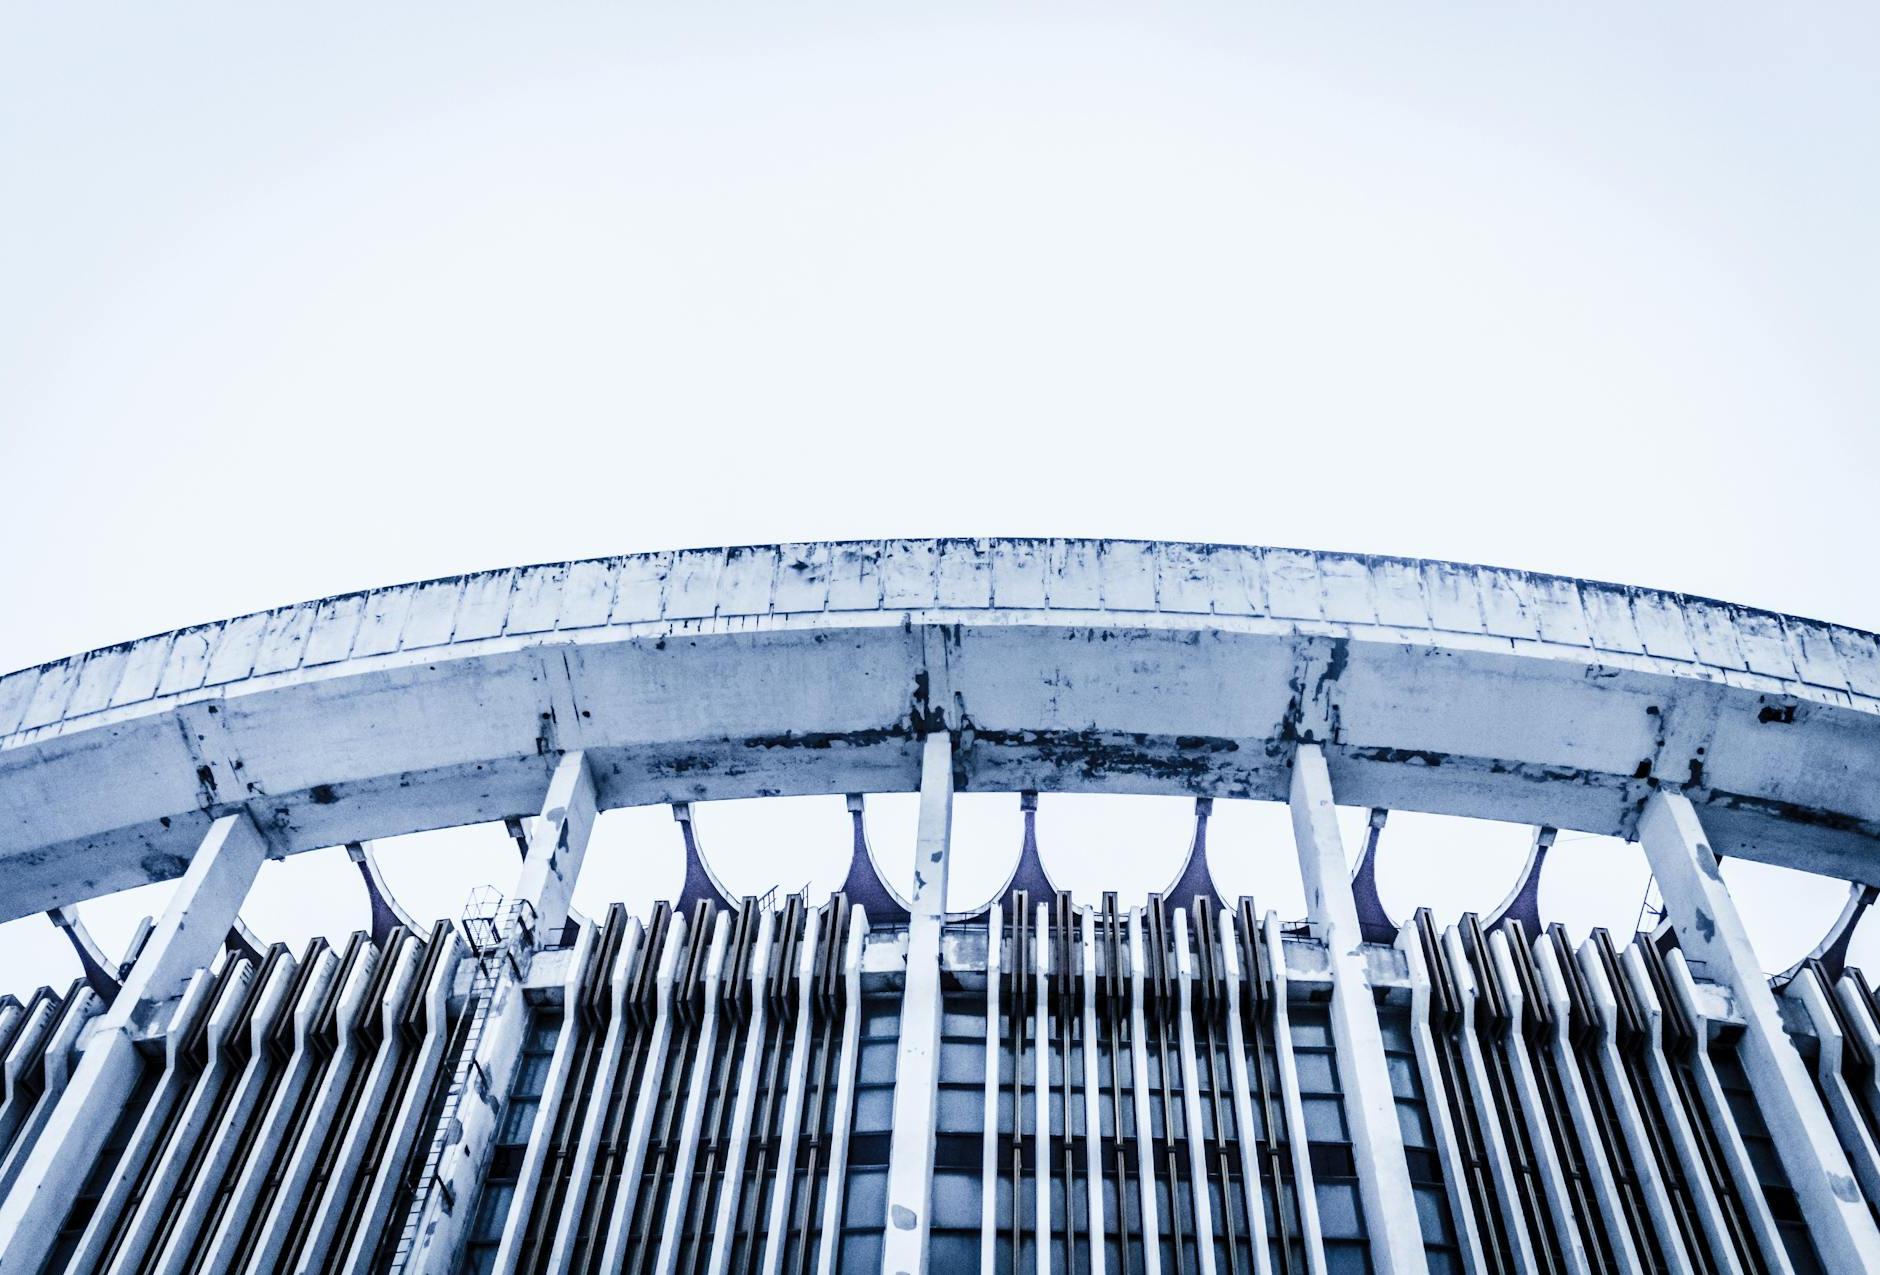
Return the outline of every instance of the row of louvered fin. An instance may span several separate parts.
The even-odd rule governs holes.
[[[254,958],[232,951],[190,980],[164,1033],[140,1056],[133,1090],[65,1214],[44,1271],[148,1275],[205,1272],[340,1272],[384,1268],[396,1226],[421,1185],[412,1169],[448,1090],[447,1056],[461,1049],[470,1017],[448,1013],[449,996],[463,948],[449,922],[440,922],[427,937],[396,928],[378,945],[359,932],[340,951],[315,938],[297,958],[280,944]],[[27,1006],[0,1003],[0,1048],[7,1084],[0,1142],[5,1148],[6,1190],[45,1128],[78,1060],[76,1046],[85,1023],[103,1007],[81,980],[62,998],[44,989]]]
[[[535,1074],[525,1059],[519,1084],[538,1100],[532,1125],[500,1135],[461,1269],[513,1272],[665,1272],[680,1275],[831,1270],[837,1260],[857,1056],[859,984],[867,919],[840,894],[818,909],[792,894],[774,911],[749,900],[735,910],[700,901],[688,916],[660,903],[644,925],[616,904],[598,928],[586,928],[574,939],[558,1025]]]
[[[1306,1120],[1297,1024],[1323,1012],[1330,979],[1295,941],[1250,904],[1083,908],[1017,893],[983,921],[952,928],[945,995],[982,1015],[985,1116],[970,1144],[980,1176],[977,1259],[1010,1269],[1260,1272],[1316,1271],[1364,1242],[1319,1215],[1329,1186],[1364,1169]],[[1532,936],[1514,921],[1487,932],[1473,915],[1443,930],[1423,911],[1397,937],[1409,982],[1375,997],[1397,1102],[1428,1135],[1408,1148],[1433,1270],[1809,1272],[1820,1268],[1727,1027],[1711,1025],[1693,974],[1668,938],[1618,945],[1602,930],[1575,947],[1560,926]],[[503,1206],[477,1270],[767,1275],[841,1269],[867,919],[839,895],[819,909],[792,895],[778,907],[659,909],[644,924],[619,908],[573,932],[538,1111],[506,1164],[500,1148],[486,1177],[503,1180]],[[481,989],[454,1015],[447,1010],[463,947],[447,922],[430,932],[246,956],[233,952],[191,981],[65,1219],[46,1272],[396,1271],[455,1085],[468,1084]],[[1862,975],[1807,966],[1786,991],[1834,1032],[1795,1038],[1863,1186],[1880,1171],[1880,1017]],[[69,1079],[81,1030],[101,1005],[83,984],[0,1005],[0,1194],[11,1186]]]
[[[1405,929],[1398,943],[1428,985],[1427,1039],[1419,1041],[1418,1061],[1431,1092],[1435,1132],[1445,1151],[1448,1194],[1476,1270],[1548,1273],[1725,1271],[1810,1273],[1822,1269],[1740,1057],[1736,1028],[1707,1021],[1707,1004],[1670,932],[1637,935],[1623,948],[1601,929],[1576,946],[1559,924],[1533,936],[1516,920],[1487,933],[1473,914],[1440,931],[1425,910]],[[1880,1127],[1880,1098],[1870,1052],[1820,1048],[1820,1037],[1796,1037],[1790,1042],[1811,1056],[1820,1092],[1835,1088],[1852,1100],[1835,1123],[1845,1139],[1868,1144]],[[1832,1040],[1880,1039],[1874,1001],[1858,969],[1829,986],[1827,971],[1812,963],[1798,972],[1794,991],[1819,988],[1836,1008]]]
[[[1074,908],[1066,895],[1028,906],[1020,895],[1009,913],[995,912],[987,1007],[985,1139],[977,1259],[981,1266],[1090,1275],[1165,1270],[1238,1275],[1371,1269],[1363,1220],[1350,1221],[1367,1167],[1348,1130],[1311,1117],[1328,1083],[1343,1103],[1357,1062],[1343,1053],[1324,1010],[1331,978],[1303,948],[1287,969],[1292,936],[1246,901],[1224,913],[1203,897],[1184,910],[1152,898],[1146,909]],[[1429,1269],[1579,1275],[1592,1272],[1814,1272],[1823,1269],[1738,1053],[1739,1028],[1705,1017],[1728,1003],[1715,988],[1701,989],[1668,931],[1621,946],[1601,929],[1576,946],[1560,925],[1534,935],[1513,919],[1488,932],[1473,913],[1442,929],[1424,909],[1396,937],[1408,980],[1373,995]],[[1863,1186],[1880,1179],[1879,1012],[1859,970],[1836,977],[1810,963],[1786,990],[1831,1030],[1792,1036]]]

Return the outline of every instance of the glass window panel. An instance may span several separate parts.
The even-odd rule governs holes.
[[[980,1238],[977,1234],[935,1233],[930,1240],[929,1253],[930,1269],[940,1272],[965,1271],[973,1270],[978,1267]]]
[[[1431,1130],[1427,1113],[1421,1102],[1398,1102],[1397,1109],[1399,1124],[1406,1147],[1422,1149],[1431,1146]]]
[[[977,1173],[946,1172],[934,1174],[932,1226],[948,1228],[977,1228],[981,1221],[981,1180]]]
[[[1323,1010],[1316,1011],[1302,1008],[1292,1010],[1289,1016],[1289,1024],[1292,1043],[1296,1046],[1330,1047],[1332,1043],[1328,1021]]]
[[[479,1240],[499,1240],[507,1217],[514,1192],[513,1183],[491,1183],[486,1186],[479,1204],[472,1235]]]
[[[969,1082],[984,1082],[986,1054],[983,1042],[967,1042],[943,1041],[939,1061],[939,1080],[944,1081]]]
[[[504,1112],[502,1124],[497,1137],[498,1143],[527,1143],[538,1105],[538,1099],[531,1097],[511,1098]]]
[[[1340,1099],[1333,1097],[1306,1097],[1302,1100],[1308,1141],[1314,1142],[1345,1142],[1348,1136]]]
[[[1316,1188],[1322,1235],[1328,1239],[1348,1239],[1361,1237],[1363,1233],[1360,1220],[1358,1193],[1355,1184],[1319,1182]]]
[[[1303,1051],[1295,1055],[1296,1072],[1301,1090],[1310,1093],[1338,1093],[1332,1061],[1328,1055],[1312,1051]]]
[[[1447,1243],[1452,1238],[1450,1217],[1446,1197],[1439,1189],[1427,1186],[1414,1188],[1421,1232],[1426,1240],[1433,1243]]]
[[[1384,1046],[1387,1051],[1411,1053],[1414,1048],[1408,1019],[1400,1015],[1382,1015],[1380,1019],[1380,1030]]]
[[[984,1113],[984,1091],[980,1089],[965,1089],[948,1086],[941,1088],[937,1096],[937,1129],[942,1132],[982,1132]]]
[[[867,1170],[849,1174],[843,1210],[844,1222],[846,1226],[883,1226],[886,1214],[886,1190],[887,1174],[885,1170]]]
[[[879,1269],[881,1263],[882,1237],[879,1231],[845,1235],[841,1239],[841,1269],[845,1272],[861,1272]]]
[[[856,1132],[885,1132],[892,1127],[892,1090],[889,1086],[861,1088],[857,1093],[854,1126]]]
[[[956,1037],[973,1037],[983,1040],[985,1029],[985,1016],[983,1011],[973,1012],[950,1006],[943,1010],[942,1031],[944,1035]]]
[[[1752,1137],[1746,1136],[1743,1141],[1758,1179],[1764,1184],[1785,1182],[1784,1172],[1774,1151],[1772,1141],[1764,1137]]]
[[[515,1095],[538,1096],[543,1092],[552,1062],[552,1055],[526,1052],[522,1057],[512,1090]]]
[[[891,1041],[870,1041],[861,1045],[858,1066],[858,1081],[862,1083],[879,1083],[892,1081],[895,1076],[898,1044]]]

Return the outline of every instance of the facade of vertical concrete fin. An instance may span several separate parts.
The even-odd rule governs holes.
[[[1736,853],[1880,883],[1880,648],[1870,634],[1678,595],[1452,564],[1283,550],[1114,541],[920,540],[699,550],[509,570],[380,590],[184,630],[0,678],[0,913],[53,909],[88,957],[87,979],[0,997],[0,1272],[631,1272],[633,1275],[832,1275],[979,1268],[1011,1273],[1828,1272],[1880,1269],[1880,1010],[1844,936],[1872,891],[1859,889],[1815,956],[1771,980],[1716,867]],[[609,808],[802,793],[850,795],[845,887],[831,896],[726,900],[688,836],[688,890],[641,916],[570,906],[597,819]],[[1194,836],[1162,849],[1184,886],[1169,900],[1056,892],[1029,841],[1029,867],[981,912],[949,910],[955,792],[1177,794],[1196,798]],[[1516,906],[1443,924],[1424,909],[1385,917],[1370,874],[1388,842],[1394,809],[1486,816],[1534,827],[1536,850]],[[412,919],[378,873],[372,838],[508,819],[525,853],[500,899],[482,899],[459,922]],[[1615,833],[1639,840],[1662,889],[1666,924],[1656,934],[1572,934],[1547,922],[1539,877],[1574,843],[1554,829]],[[347,844],[372,889],[357,933],[294,951],[245,932],[240,908],[264,858]],[[1236,799],[1285,801],[1308,900],[1304,917],[1214,894],[1205,820]],[[99,952],[68,908],[124,884],[180,877],[169,909],[129,953]],[[912,892],[901,898],[880,881],[862,828],[869,793],[920,794]],[[1385,847],[1345,843],[1335,806],[1369,806]]]

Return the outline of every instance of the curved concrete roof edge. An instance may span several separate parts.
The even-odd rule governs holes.
[[[555,753],[580,746],[595,755],[605,805],[806,791],[880,791],[914,786],[916,734],[942,722],[961,733],[965,786],[1278,796],[1294,740],[1324,742],[1342,800],[1624,833],[1649,787],[1673,783],[1697,799],[1720,849],[1864,879],[1880,875],[1880,639],[1857,630],[1665,593],[1494,568],[1334,553],[1141,541],[949,539],[818,543],[678,551],[515,568],[343,595],[121,644],[0,678],[0,865],[11,873],[7,915],[178,873],[210,816],[247,807],[281,853],[533,811]]]
[[[695,554],[723,555],[768,552],[816,546],[876,546],[914,544],[996,546],[1111,545],[1157,546],[1165,550],[1199,551],[1232,550],[1248,553],[1348,559],[1420,570],[1427,567],[1463,573],[1480,571],[1605,590],[1658,595],[1670,601],[1751,613],[1826,629],[1837,629],[1879,641],[1874,633],[1860,628],[1686,592],[1491,564],[1385,554],[1203,542],[1100,537],[936,537],[673,548],[590,558],[514,565],[364,588],[319,599],[303,600],[109,644],[13,670],[0,670],[0,681],[171,637],[179,633],[231,625],[304,607],[320,607],[379,594],[454,584],[495,575],[525,576],[543,572],[568,572],[571,568],[616,564],[629,559],[666,559]]]
[[[282,606],[103,647],[0,676],[0,739],[106,709],[364,656],[445,648],[468,641],[672,620],[839,611],[995,608],[1229,615],[1384,626],[1583,647],[1612,654],[1638,654],[1850,696],[1880,709],[1880,636],[1863,630],[1690,595],[1499,567],[1378,555],[1182,542],[1053,538],[942,538],[799,543],[672,550],[506,568],[360,591]],[[1212,566],[1197,574],[1197,563],[1237,559],[1240,581]],[[779,561],[787,555],[803,562],[796,572]]]

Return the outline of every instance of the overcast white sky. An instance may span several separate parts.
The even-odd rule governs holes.
[[[1430,6],[1033,8],[951,6],[945,19],[823,6],[0,6],[0,669],[285,601],[479,568],[672,546],[892,534],[1079,533],[1288,544],[1487,561],[1695,592],[1880,628],[1871,525],[1880,454],[1872,298],[1880,294],[1880,21],[1871,7],[1583,6],[1549,15]],[[1444,827],[1404,816],[1386,834],[1386,896],[1488,908],[1516,873],[1527,831]],[[1047,803],[1047,856],[1075,886],[1112,878],[1147,845],[1182,840],[1183,810],[1083,808]],[[354,924],[358,900],[330,854],[270,867],[249,918],[269,938]],[[1767,965],[1786,965],[1837,909],[1843,888],[1731,863]],[[485,833],[387,850],[400,887],[454,914],[467,883],[513,873],[513,852]],[[583,891],[650,897],[677,864],[669,816],[617,814]],[[1548,887],[1561,913],[1627,925],[1645,878],[1634,851],[1588,844]],[[727,876],[763,875],[778,839],[841,835],[838,800],[815,835],[768,808],[702,815]],[[1274,812],[1243,811],[1222,863],[1277,901],[1297,884]],[[70,965],[41,918],[0,928],[0,988],[67,978]],[[997,882],[1013,842],[991,827],[962,841],[961,876]],[[161,888],[85,910],[104,936],[161,902]]]

